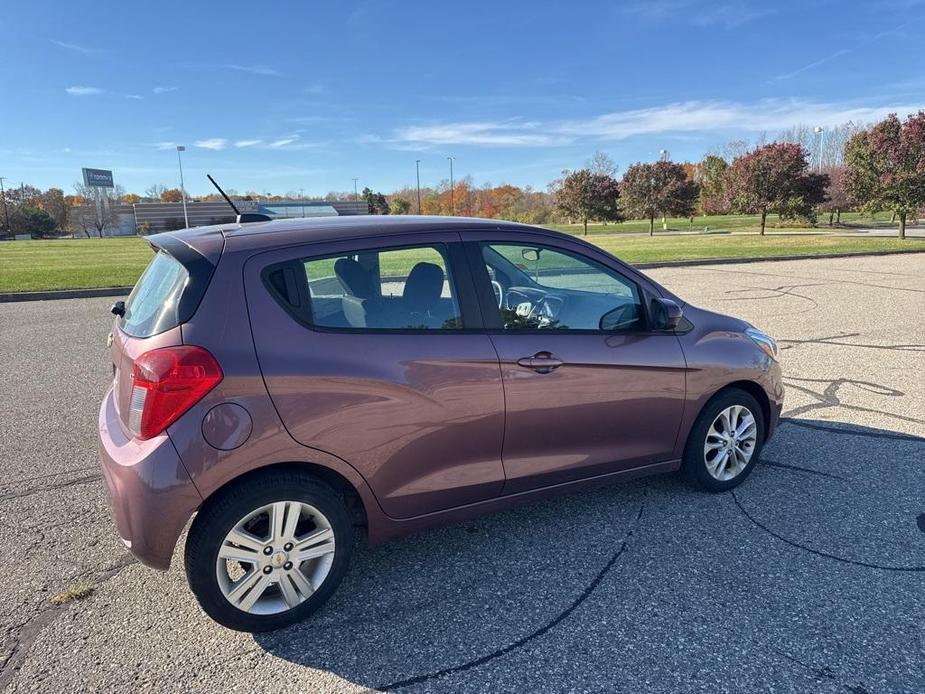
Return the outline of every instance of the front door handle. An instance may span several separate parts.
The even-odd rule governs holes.
[[[564,362],[548,352],[539,352],[533,356],[521,358],[517,360],[517,364],[522,367],[531,369],[539,373],[548,373],[563,365]]]

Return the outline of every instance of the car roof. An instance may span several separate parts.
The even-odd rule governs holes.
[[[164,233],[177,237],[185,243],[197,248],[208,238],[223,237],[227,248],[267,249],[301,243],[314,243],[337,240],[387,236],[430,231],[473,229],[517,230],[538,232],[559,237],[562,233],[553,230],[500,220],[477,218],[441,216],[381,215],[357,215],[351,216],[282,219],[263,222],[233,223],[194,228]],[[157,246],[158,234],[149,238]]]

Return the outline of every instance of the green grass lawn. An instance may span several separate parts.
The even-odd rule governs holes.
[[[131,286],[151,259],[151,249],[140,237],[0,242],[0,292],[8,292],[119,286]],[[630,236],[614,232],[611,224],[607,233],[595,233],[589,240],[624,260],[633,263],[673,261],[677,260],[795,255],[817,255],[897,250],[925,250],[925,239],[857,238],[817,235],[766,236],[750,235]]]
[[[692,222],[687,218],[668,218],[666,222],[669,231],[702,231],[706,226],[711,230],[719,230],[741,232],[758,232],[760,228],[760,219],[754,215],[713,215],[709,216],[696,216]],[[841,215],[841,230],[857,227],[891,227],[891,214],[887,212],[872,214],[865,214],[854,212],[846,212]],[[827,214],[820,214],[817,227],[810,227],[800,222],[791,220],[783,221],[776,215],[768,215],[766,233],[778,231],[793,232],[797,231],[816,232],[830,231]],[[649,231],[649,224],[647,220],[628,220],[623,222],[606,224],[594,223],[588,225],[588,234],[640,233]],[[559,225],[553,224],[548,227],[565,232],[580,235],[584,232],[581,224],[571,224]],[[655,220],[655,233],[663,231],[661,217]]]

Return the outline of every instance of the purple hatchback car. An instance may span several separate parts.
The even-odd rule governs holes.
[[[223,625],[248,632],[275,629],[304,618],[328,600],[348,568],[355,524],[365,524],[371,543],[579,487],[683,468],[692,482],[709,491],[729,490],[747,477],[778,422],[783,394],[775,341],[742,320],[694,308],[631,267],[588,243],[545,229],[489,220],[413,217],[343,217],[223,225],[149,236],[155,256],[126,301],[113,306],[112,355],[115,378],[99,412],[100,456],[119,533],[130,550],[149,566],[167,570],[178,538],[192,517],[184,552],[187,578],[204,611]]]

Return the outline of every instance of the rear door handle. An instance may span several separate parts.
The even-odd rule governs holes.
[[[531,369],[539,373],[548,373],[563,365],[564,362],[551,354],[547,352],[540,352],[533,356],[521,358],[517,360],[517,364],[522,367]]]

